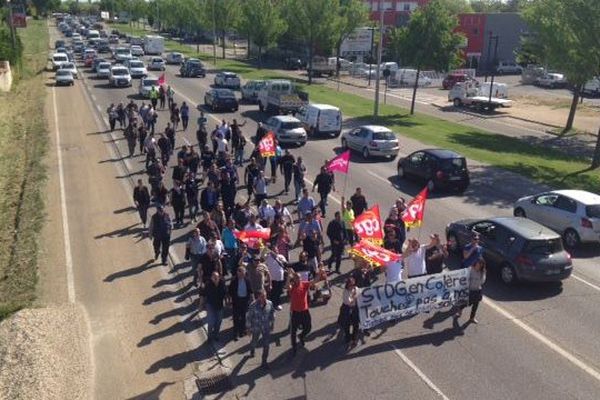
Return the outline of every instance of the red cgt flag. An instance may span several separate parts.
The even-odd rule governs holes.
[[[334,158],[328,163],[326,168],[330,172],[340,172],[346,174],[348,173],[350,157],[350,150],[347,150]]]
[[[422,223],[424,214],[426,200],[428,195],[428,190],[426,186],[415,198],[408,203],[406,210],[402,213],[401,217],[405,224],[406,228],[416,227],[420,227]]]
[[[354,220],[353,225],[355,231],[360,238],[377,243],[383,243],[383,232],[381,222],[379,206],[376,205],[364,212]]]
[[[401,255],[390,251],[376,245],[369,241],[363,239],[351,248],[350,253],[380,267],[392,262],[396,262],[401,260]]]
[[[264,241],[268,240],[270,236],[270,228],[266,228],[268,229],[248,231],[242,230],[243,231],[235,230],[233,235],[239,240],[244,243],[250,248],[254,249],[258,249],[262,247]]]
[[[259,148],[260,154],[263,158],[274,157],[276,153],[275,134],[270,130],[259,142]]]
[[[165,84],[166,82],[166,80],[165,73],[162,73],[158,79],[158,85],[161,86]]]

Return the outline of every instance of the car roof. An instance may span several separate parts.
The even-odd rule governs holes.
[[[332,105],[324,104],[310,104],[309,106],[316,108],[320,110],[339,110],[339,108]]]
[[[418,150],[429,154],[441,159],[446,159],[463,158],[465,157],[453,151],[445,149],[425,149],[421,150]]]
[[[553,192],[567,197],[577,201],[585,205],[595,205],[600,204],[600,195],[582,190],[557,190]]]
[[[158,80],[158,77],[157,77],[153,75],[148,75],[144,77],[143,76],[142,80]]]
[[[211,90],[215,93],[222,93],[233,94],[235,93],[231,90],[226,88],[219,88],[217,89],[213,89]]]
[[[373,132],[390,132],[392,131],[388,128],[384,126],[374,125],[365,125],[360,127],[361,128],[369,130]]]
[[[64,75],[71,74],[71,71],[67,69],[59,69],[56,74],[59,75]]]
[[[222,71],[221,74],[226,75],[236,75],[236,73],[228,71]]]
[[[278,120],[282,122],[300,122],[298,119],[292,116],[288,115],[280,115],[278,116],[274,116],[273,118]]]
[[[528,240],[539,240],[560,238],[559,234],[552,230],[530,219],[521,217],[495,217],[488,220],[503,226]]]

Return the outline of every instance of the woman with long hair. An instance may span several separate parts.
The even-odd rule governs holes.
[[[484,258],[479,258],[470,269],[469,274],[469,299],[468,303],[471,307],[470,318],[468,322],[476,324],[479,323],[475,317],[479,304],[482,299],[482,287],[486,280],[486,264]],[[459,307],[459,309],[455,315],[455,318],[459,318],[462,314],[462,310],[468,306],[465,304]]]

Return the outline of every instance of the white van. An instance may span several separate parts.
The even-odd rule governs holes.
[[[100,34],[98,30],[89,30],[87,33],[86,37],[88,40],[93,39],[100,39]]]
[[[161,55],[164,51],[164,39],[162,36],[154,35],[146,35],[144,38],[144,50],[147,55]]]
[[[492,97],[503,99],[508,99],[508,89],[507,84],[498,82],[494,82],[494,85],[492,91]],[[491,82],[485,82],[480,84],[479,91],[480,96],[489,96],[490,92],[490,86]]]
[[[414,86],[417,75],[417,69],[397,69],[395,76],[391,75],[395,78],[396,83],[401,86]],[[419,81],[418,83],[420,87],[423,87],[431,85],[432,81],[421,72],[419,75]]]
[[[296,115],[296,116],[302,123],[309,136],[313,136],[325,134],[334,137],[336,137],[340,135],[342,128],[342,115],[340,109],[334,106],[323,104],[308,104],[300,109]]]

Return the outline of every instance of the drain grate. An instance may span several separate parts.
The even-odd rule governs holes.
[[[204,374],[203,376],[197,378],[196,383],[200,394],[206,395],[209,394],[216,394],[225,392],[233,389],[231,383],[227,374],[221,371],[217,373]]]

